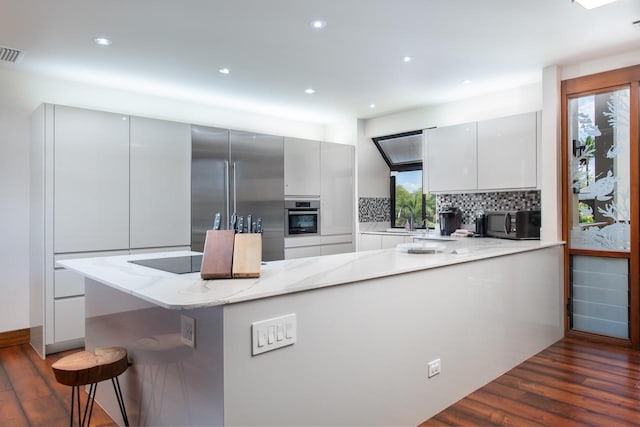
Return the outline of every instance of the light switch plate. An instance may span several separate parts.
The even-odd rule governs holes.
[[[252,336],[252,354],[253,356],[279,348],[291,345],[295,343],[297,338],[296,325],[296,314],[290,314],[278,317],[255,322],[251,324]]]

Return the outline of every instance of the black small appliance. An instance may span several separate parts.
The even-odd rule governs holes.
[[[508,239],[522,240],[529,239],[540,239],[541,219],[541,210],[515,210],[513,211],[505,211],[485,212],[486,220],[486,233],[488,236]]]
[[[486,217],[483,213],[479,213],[476,215],[475,222],[475,236],[480,237],[485,237],[486,235]]]
[[[446,207],[441,210],[439,215],[440,231],[440,235],[450,235],[458,229],[462,228],[462,213],[460,209],[456,207]]]

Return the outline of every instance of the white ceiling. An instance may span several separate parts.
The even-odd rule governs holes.
[[[27,53],[21,64],[0,64],[7,67],[127,90],[321,123],[348,118],[368,118],[417,107],[443,103],[492,91],[540,81],[543,66],[571,64],[586,59],[640,48],[640,29],[631,23],[640,19],[640,0],[623,0],[588,11],[570,0],[59,0],[0,0],[0,45],[23,50]],[[107,35],[114,41],[110,47],[98,47],[92,40],[99,35]],[[319,17],[329,24],[321,31],[311,29],[309,22]],[[228,76],[217,72],[222,66],[232,69]],[[317,91],[311,96],[303,92],[310,86]],[[402,61],[405,54],[414,58],[409,64]],[[463,79],[474,81],[463,86]]]

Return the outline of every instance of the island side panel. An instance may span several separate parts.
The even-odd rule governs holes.
[[[416,425],[550,345],[562,337],[562,246],[549,248],[446,267],[224,306],[224,424],[228,426],[271,425]],[[297,341],[294,345],[251,357],[251,323],[290,313],[297,315]],[[427,380],[427,363],[441,358],[442,373]]]
[[[117,346],[126,347],[132,365],[120,378],[128,415],[131,425],[173,426],[178,425],[223,425],[222,307],[215,307],[185,311],[165,309],[90,279],[85,279],[86,311],[86,349],[92,352],[96,347]],[[119,425],[124,425],[111,384],[105,382],[98,388],[97,401]],[[181,313],[195,319],[196,332],[194,348],[184,345],[180,340]]]

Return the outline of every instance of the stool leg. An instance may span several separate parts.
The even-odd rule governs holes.
[[[82,422],[81,426],[85,427],[85,425],[89,426],[92,415],[98,383],[91,384],[89,389],[87,401],[85,407],[84,414],[82,418]],[[88,412],[88,417],[86,416]],[[86,425],[85,423],[86,420]]]
[[[129,423],[128,418],[126,412],[124,400],[119,383],[119,381],[117,377],[113,378],[112,377],[112,382],[116,396],[121,412],[125,426],[129,427]]]
[[[73,423],[74,407],[74,403],[76,388],[76,386],[72,386],[72,392],[70,410],[70,427],[73,427]]]

